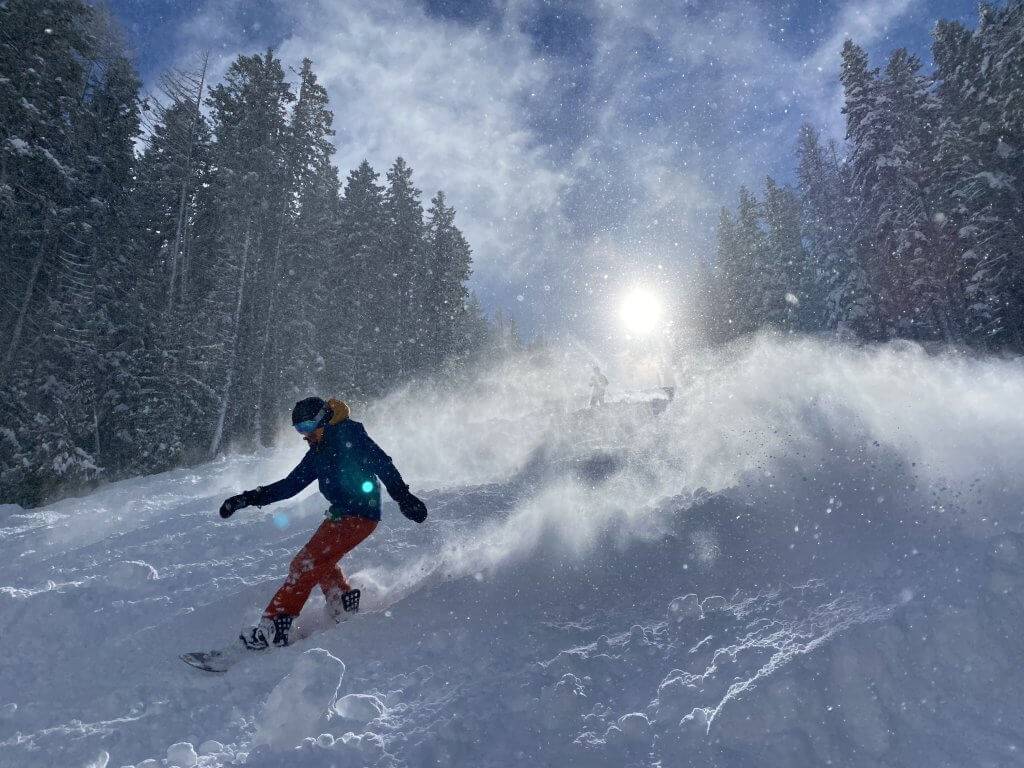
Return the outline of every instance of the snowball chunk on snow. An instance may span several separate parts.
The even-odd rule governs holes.
[[[207,740],[200,745],[198,752],[200,756],[207,756],[222,753],[225,751],[224,745],[218,741],[214,740]]]
[[[707,613],[725,610],[728,606],[728,602],[724,597],[717,595],[712,595],[705,598],[701,605],[703,612]]]
[[[334,704],[333,709],[335,713],[343,719],[365,724],[383,714],[385,707],[383,703],[378,697],[368,694],[348,694],[338,699]]]
[[[257,729],[253,742],[254,746],[266,746],[274,750],[288,750],[299,744],[307,737],[321,733],[326,714],[336,695],[345,671],[345,664],[325,650],[318,647],[306,651],[298,659],[291,672],[276,685],[267,698],[257,722]]]
[[[702,618],[702,608],[697,595],[692,593],[684,596],[673,599],[668,606],[668,615],[670,619],[677,621],[691,620]]]
[[[323,733],[316,738],[315,742],[318,747],[325,749],[329,749],[333,747],[335,740],[333,735],[329,733]]]
[[[190,742],[180,742],[172,745],[167,749],[167,761],[170,766],[176,766],[179,768],[194,768],[198,762],[198,757],[193,746]]]
[[[681,728],[685,729],[690,728],[701,731],[707,732],[710,724],[710,714],[708,709],[699,707],[693,709],[690,713],[683,717],[679,724]]]
[[[639,739],[645,737],[650,727],[650,722],[647,716],[642,713],[636,712],[624,715],[618,719],[618,725],[624,736],[630,739]]]

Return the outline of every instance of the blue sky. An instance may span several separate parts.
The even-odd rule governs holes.
[[[740,183],[759,189],[766,174],[790,180],[796,128],[807,119],[838,139],[843,135],[837,76],[839,47],[846,35],[866,46],[879,66],[890,49],[905,46],[928,62],[929,33],[937,18],[955,18],[974,25],[975,0],[801,0],[794,2],[667,0],[371,0],[107,0],[124,27],[144,77],[149,82],[166,66],[186,66],[200,50],[209,50],[215,79],[237,54],[273,46],[291,68],[308,55],[331,94],[336,116],[338,163],[344,173],[366,156],[381,172],[398,153],[409,159],[426,199],[441,186],[450,196],[477,256],[474,286],[488,308],[509,307],[525,327],[600,333],[606,307],[633,284],[656,284],[685,301],[688,269],[696,256],[710,256],[718,208],[731,202]]]

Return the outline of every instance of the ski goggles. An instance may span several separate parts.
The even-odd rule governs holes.
[[[318,427],[319,423],[319,419],[311,419],[296,423],[294,426],[299,433],[303,435],[308,435],[315,431]]]

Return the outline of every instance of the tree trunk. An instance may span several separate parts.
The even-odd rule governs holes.
[[[37,255],[32,268],[20,310],[13,330],[8,348],[5,354],[3,366],[4,370],[10,370],[10,365],[19,344],[25,321],[45,255],[45,248],[48,237],[48,227],[44,227]]]
[[[179,271],[184,276],[184,270],[179,268],[179,261],[183,259],[182,250],[184,231],[186,226],[185,215],[186,204],[190,186],[192,171],[192,158],[196,132],[201,113],[201,103],[208,60],[204,58],[199,85],[197,90],[193,116],[186,149],[185,170],[179,201],[179,206],[176,226],[174,250],[172,256],[172,264],[171,275],[168,293],[168,310],[173,308],[176,284],[178,280]],[[182,276],[182,289],[180,293],[184,294],[184,277]]]
[[[267,360],[271,352],[271,341],[277,296],[279,292],[279,280],[281,253],[284,227],[282,226],[278,231],[274,254],[271,277],[267,316],[259,359],[259,367],[256,385],[256,413],[254,431],[257,444],[263,445],[262,424],[262,414],[266,385],[266,370]]]
[[[239,333],[245,286],[247,266],[251,235],[249,222],[247,222],[245,232],[237,298],[233,321],[233,331],[226,375],[214,435],[212,439],[209,451],[211,458],[216,456],[220,449],[223,437],[228,405],[234,380]]]

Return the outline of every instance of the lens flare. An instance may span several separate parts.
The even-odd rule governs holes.
[[[661,325],[662,313],[662,305],[658,297],[650,291],[642,288],[636,288],[624,298],[620,308],[620,318],[626,330],[635,335],[648,335]]]

